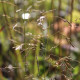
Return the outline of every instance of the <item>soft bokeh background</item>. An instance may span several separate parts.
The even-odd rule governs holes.
[[[80,0],[0,0],[0,80],[80,80],[80,34]]]

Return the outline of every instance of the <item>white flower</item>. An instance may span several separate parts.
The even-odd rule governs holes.
[[[18,50],[22,49],[23,44],[16,46],[15,50]]]
[[[41,21],[40,22],[44,20],[45,18],[45,16],[41,16],[37,21]]]
[[[15,24],[13,27],[13,29],[19,25]]]
[[[16,12],[18,12],[22,10],[23,9],[20,9],[16,10]]]
[[[8,69],[12,70],[13,68],[14,67],[10,64],[8,67]]]
[[[22,19],[29,19],[31,17],[29,13],[23,13],[22,15]]]
[[[31,36],[33,34],[29,32],[28,33],[27,31],[26,36]]]

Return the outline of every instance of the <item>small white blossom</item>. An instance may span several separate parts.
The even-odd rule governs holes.
[[[15,24],[13,27],[13,29],[19,25]]]
[[[23,9],[19,9],[17,10],[15,11],[18,12],[19,12]]]
[[[23,44],[16,46],[15,50],[21,50],[23,45]]]
[[[33,34],[29,32],[28,33],[27,31],[26,36],[31,36]]]
[[[23,13],[22,15],[22,19],[29,19],[31,17],[29,13]]]
[[[12,70],[13,68],[14,67],[10,64],[8,67],[8,69]]]

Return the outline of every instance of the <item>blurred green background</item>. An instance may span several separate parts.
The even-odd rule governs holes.
[[[80,0],[0,0],[0,80],[80,80],[80,34]]]

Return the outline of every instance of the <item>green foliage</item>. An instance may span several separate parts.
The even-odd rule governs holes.
[[[71,16],[71,14],[68,12],[66,13],[66,10],[68,6],[70,7],[72,6],[67,3],[67,0],[61,1],[61,3],[60,16],[57,15],[59,11],[59,0],[15,0],[0,0],[0,80],[8,80],[8,78],[12,78],[12,80],[35,80],[40,79],[38,80],[43,80],[43,78],[46,80],[50,80],[51,78],[53,79],[57,77],[56,75],[62,76],[62,72],[65,75],[68,80],[76,80],[77,77],[77,80],[79,80],[80,78],[80,74],[79,76],[80,70],[79,66],[80,56],[79,44],[79,40],[78,36],[80,36],[79,33],[78,29],[75,35],[75,33],[74,33],[76,30],[71,34],[69,28],[64,28],[69,24],[70,26],[69,20],[70,22],[71,17],[72,16],[72,22],[76,24],[77,22],[80,26],[80,13],[75,6]],[[25,19],[22,18],[22,14],[24,14],[27,13],[31,16],[29,18]],[[78,4],[77,0],[76,2],[76,6]],[[65,15],[63,15],[62,11],[63,13],[64,11]],[[69,42],[71,37],[71,42]],[[72,43],[74,46],[74,47],[71,45]],[[10,77],[5,77],[8,76]],[[73,59],[74,57],[74,61]]]
[[[75,23],[80,23],[80,12],[75,10],[72,12],[72,22]],[[68,19],[66,20],[70,21],[70,15],[65,17]]]

